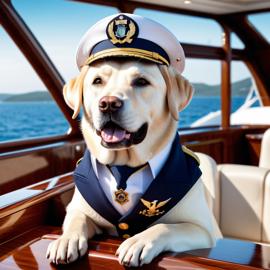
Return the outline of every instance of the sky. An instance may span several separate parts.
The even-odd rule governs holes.
[[[65,80],[69,80],[78,74],[78,70],[75,63],[75,52],[80,39],[90,26],[103,17],[119,12],[115,8],[79,3],[71,1],[57,0],[35,1],[37,0],[12,0],[13,5],[36,37],[54,63]],[[35,73],[35,72],[16,46],[0,26],[0,56],[1,61],[0,70],[0,93],[19,93],[46,89],[42,82]],[[168,14],[158,11],[138,9],[134,13],[148,17],[163,24],[171,30],[181,42],[191,43],[214,46],[221,46],[221,40],[222,30],[216,22],[211,20],[181,15]],[[187,59],[184,74],[191,82],[203,82],[211,85],[220,83],[221,77],[221,65],[220,61],[215,61],[191,59]],[[236,81],[250,76],[249,72],[243,63],[232,63],[232,80]],[[270,17],[270,12],[266,15],[254,15],[250,18],[252,22],[261,25],[270,38],[270,31],[269,27]],[[234,34],[232,37],[232,46],[236,48],[244,48],[241,42]]]

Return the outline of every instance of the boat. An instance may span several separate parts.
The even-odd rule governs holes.
[[[89,249],[86,256],[69,265],[59,266],[49,263],[45,256],[48,244],[59,237],[65,213],[65,208],[72,196],[74,189],[72,174],[86,147],[80,131],[79,121],[72,119],[72,112],[65,103],[61,93],[65,81],[63,74],[69,78],[71,71],[62,71],[68,66],[66,60],[56,58],[69,49],[62,45],[53,49],[45,42],[50,35],[53,42],[64,40],[66,44],[78,42],[78,38],[68,35],[76,21],[88,23],[90,18],[118,12],[145,14],[160,19],[162,24],[170,23],[177,30],[181,21],[178,17],[184,19],[188,18],[188,24],[194,20],[196,36],[200,41],[186,41],[179,38],[192,68],[197,69],[194,60],[204,61],[200,67],[201,73],[209,61],[218,62],[218,70],[205,71],[213,76],[221,72],[219,98],[221,107],[206,117],[202,114],[198,122],[179,128],[181,143],[194,151],[209,155],[219,166],[219,182],[209,184],[207,191],[211,199],[214,212],[224,237],[213,248],[188,251],[181,253],[165,253],[158,256],[151,264],[140,267],[145,269],[270,269],[270,186],[269,143],[264,141],[269,137],[270,120],[270,82],[269,78],[270,62],[270,42],[251,22],[251,16],[270,15],[270,2],[263,0],[170,0],[166,1],[156,0],[114,0],[32,1],[31,9],[24,0],[0,0],[0,28],[10,40],[10,48],[19,51],[30,71],[35,74],[49,92],[63,116],[68,128],[58,134],[18,139],[0,142],[0,269],[127,269],[118,263],[115,252],[123,239],[103,235],[89,240]],[[252,88],[243,106],[231,115],[232,93],[232,67],[236,61],[245,66],[252,76]],[[221,43],[207,44],[207,31],[200,33],[205,26],[205,21],[219,25]],[[10,85],[19,80],[20,70],[15,70],[21,63],[11,58],[2,68],[11,64],[7,69],[12,71],[13,77],[1,76],[0,81],[9,79]],[[236,48],[232,46],[233,35],[242,41],[243,48]],[[27,117],[22,109],[19,113],[26,117],[24,122],[32,125],[33,119]],[[9,111],[1,110],[2,115],[14,117]],[[86,30],[80,24],[77,32]],[[261,103],[259,107],[251,107],[257,102]],[[161,21],[165,14],[169,21]],[[0,103],[0,109],[5,108],[4,103]],[[53,20],[53,14],[58,18],[57,22]],[[0,127],[1,132],[5,133],[5,129]],[[49,26],[44,29],[40,24]],[[41,112],[41,104],[37,105]]]
[[[230,116],[230,121],[231,125],[270,125],[270,120],[269,116],[270,114],[270,106],[264,106],[259,94],[254,80],[252,80],[252,84],[243,104],[234,112]],[[219,124],[221,120],[221,111],[220,110],[211,112],[202,117],[190,124],[191,127],[208,126],[215,126]],[[257,102],[258,106],[255,106]]]

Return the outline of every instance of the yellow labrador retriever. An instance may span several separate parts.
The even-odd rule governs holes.
[[[64,88],[64,96],[67,103],[74,111],[74,118],[79,114],[82,105],[84,112],[81,127],[88,148],[93,156],[100,164],[111,165],[127,165],[133,167],[139,166],[146,163],[161,152],[167,145],[171,145],[177,131],[178,119],[178,114],[189,102],[193,93],[192,85],[172,67],[129,58],[107,58],[82,67],[80,75],[75,79],[71,80]],[[216,241],[215,227],[212,214],[208,208],[204,194],[202,182],[200,178],[182,199],[172,208],[144,230],[139,232],[125,240],[118,249],[116,254],[121,264],[131,266],[137,266],[149,263],[159,254],[164,251],[182,252],[186,250],[211,247]],[[49,245],[47,255],[50,261],[56,263],[70,263],[87,253],[87,240],[104,231],[117,236],[116,227],[93,208],[88,203],[76,187],[75,192],[72,200],[68,206],[63,228],[63,234],[60,238]],[[152,202],[152,211],[149,205],[145,215],[161,214],[161,210],[157,210],[156,202]],[[104,112],[110,111],[110,116]]]

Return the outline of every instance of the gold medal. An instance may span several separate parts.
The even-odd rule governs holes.
[[[128,196],[130,195],[125,191],[126,190],[120,189],[114,192],[115,196],[115,201],[121,205],[122,205],[128,202],[129,200]]]

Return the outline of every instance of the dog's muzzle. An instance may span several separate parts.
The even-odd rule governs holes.
[[[102,130],[96,130],[97,135],[98,135],[102,138],[101,143],[104,147],[109,148],[124,148],[132,146],[130,145],[138,144],[142,142],[146,136],[148,128],[148,124],[144,123],[136,132],[130,132],[112,121],[110,121],[105,124],[106,125],[100,129]]]
[[[131,132],[122,127],[120,121],[114,119],[118,118],[114,116],[122,109],[124,104],[122,100],[114,96],[105,96],[99,100],[99,111],[103,114],[106,121],[103,122],[100,130],[96,130],[97,135],[101,137],[101,143],[104,147],[109,148],[119,148],[128,147],[132,145],[141,143],[146,136],[148,128],[148,124],[144,123],[136,132]]]

